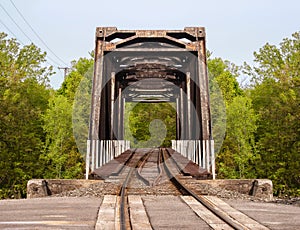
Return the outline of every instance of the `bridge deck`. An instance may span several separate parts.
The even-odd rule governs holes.
[[[146,150],[142,148],[140,149],[136,149],[134,152],[134,149],[128,150],[124,152],[120,155],[114,159],[110,161],[101,167],[95,170],[91,175],[91,179],[105,179],[114,174],[118,174],[116,173],[124,166],[126,162],[130,157],[133,152],[138,154]],[[186,176],[191,176],[197,179],[211,179],[212,175],[202,168],[179,153],[173,150],[171,151],[172,155],[172,156],[180,167],[182,171],[182,174]]]

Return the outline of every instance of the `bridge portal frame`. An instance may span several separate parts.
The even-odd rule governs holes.
[[[168,81],[172,81],[168,74],[174,75],[178,83],[179,91],[174,97],[176,102],[177,114],[177,129],[176,138],[173,142],[173,147],[177,150],[190,149],[183,143],[192,143],[196,153],[190,158],[214,174],[214,159],[209,94],[208,78],[206,60],[205,27],[186,27],[182,30],[119,30],[115,27],[98,27],[96,31],[95,58],[90,121],[86,160],[86,175],[115,157],[119,154],[119,150],[129,147],[128,142],[123,142],[124,134],[123,114],[126,97],[122,92],[127,86],[120,78],[120,72],[123,80],[128,76],[133,76],[137,79],[142,76],[154,75],[157,65],[157,61],[149,66],[152,56],[158,57],[162,55],[166,61],[170,57],[174,59],[171,68],[168,64],[161,68],[161,76]],[[126,61],[130,57],[140,57],[144,55],[149,57],[140,63],[136,62],[132,65],[122,65],[122,61],[127,64],[133,63]],[[184,63],[184,54],[193,55],[194,59],[188,63]],[[140,73],[141,63],[147,71]],[[175,61],[177,53],[179,62],[176,68]],[[158,46],[144,46],[153,43]],[[184,77],[180,76],[176,71],[182,73]],[[104,152],[107,156],[98,156]],[[128,84],[130,80],[126,79]]]

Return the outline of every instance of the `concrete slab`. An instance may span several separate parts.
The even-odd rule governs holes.
[[[269,203],[259,202],[255,202],[243,200],[226,200],[226,202],[236,209],[239,210],[264,225],[273,230],[296,230],[300,229],[300,207],[288,205],[280,204]]]
[[[151,230],[152,228],[150,223],[142,201],[141,196],[130,195],[129,197],[128,195],[128,201],[130,209],[130,216],[132,228],[134,230]]]
[[[116,208],[117,200],[117,196],[113,195],[105,195],[102,203],[99,210],[98,217],[95,229],[98,230],[105,230],[118,229],[116,228],[115,227],[116,222],[115,220],[116,214],[118,211]]]
[[[0,229],[94,229],[98,211],[101,201],[99,198],[64,198],[59,197],[55,198],[39,198],[19,200],[0,200]]]
[[[222,189],[235,192],[242,194],[248,195],[252,195],[253,197],[262,199],[266,200],[270,200],[269,201],[273,199],[273,185],[271,180],[265,179],[217,179],[215,180],[204,180],[188,181],[188,183],[193,183],[194,185],[197,183],[202,187],[204,188],[204,192],[209,190],[209,187],[218,189]],[[214,195],[216,194],[211,194]]]
[[[181,200],[179,196],[173,196],[169,195],[163,196],[153,196],[142,196],[143,202],[150,220],[151,226],[155,229],[165,229],[176,230],[187,229],[191,230],[196,229],[194,230],[203,229],[211,229],[209,225],[195,214],[187,204]]]
[[[37,198],[44,197],[52,195],[59,194],[63,192],[69,191],[81,188],[86,188],[93,184],[98,183],[105,182],[102,180],[94,180],[72,179],[33,179],[28,181],[27,186],[27,198]]]
[[[231,230],[234,228],[232,228],[222,220],[216,216],[209,210],[206,208],[201,204],[194,198],[191,196],[181,196],[181,199],[188,205],[189,205],[192,210],[202,219],[210,226],[213,228],[211,229],[220,230]]]
[[[253,219],[249,217],[243,213],[232,207],[222,200],[217,197],[213,196],[204,196],[205,198],[215,205],[220,209],[226,213],[235,220],[242,224],[250,229],[261,230],[267,230],[269,229],[265,226],[259,223]]]
[[[119,219],[118,197],[114,196],[105,196],[106,201],[102,203],[102,198],[62,197],[37,198],[20,200],[0,200],[0,229],[95,229],[97,220],[104,223],[102,229],[118,229]],[[142,203],[139,196],[130,196],[129,200],[131,213],[131,218],[140,221],[140,216],[143,216],[143,220],[146,220],[145,215],[149,218],[149,222],[154,229],[208,229],[222,227],[222,223],[215,221],[211,221],[208,225],[198,217],[195,213],[203,215],[202,219],[206,220],[204,210],[198,212],[191,206],[198,206],[198,204],[193,202],[185,202],[178,196],[156,196],[153,195],[149,196],[141,196],[143,202]],[[226,204],[219,201],[215,201],[215,196],[210,201],[221,204],[219,208],[232,210],[227,204],[242,212],[253,219],[247,224],[250,229],[258,229],[254,220],[264,225],[270,229],[279,230],[293,230],[300,229],[300,207],[288,205],[260,202],[256,202],[245,200],[225,200]],[[106,225],[104,217],[107,216],[111,225]],[[230,211],[232,216],[236,216],[236,211]],[[185,203],[192,203],[189,206]]]

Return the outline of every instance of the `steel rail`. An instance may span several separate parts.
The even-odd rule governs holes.
[[[249,230],[249,228],[235,220],[226,213],[218,208],[206,198],[193,192],[192,190],[187,187],[177,179],[175,175],[171,172],[170,167],[171,169],[170,164],[166,159],[166,151],[169,156],[171,155],[167,149],[162,149],[162,155],[164,162],[164,167],[165,171],[170,179],[170,180],[183,195],[189,195],[193,197],[204,206],[230,226],[237,230]],[[170,157],[174,163],[175,160],[171,157]]]
[[[157,168],[158,174],[156,178],[154,179],[152,183],[142,175],[142,171],[144,166],[147,162],[150,156],[150,154],[146,157],[145,158],[141,164],[138,167],[137,173],[137,177],[141,180],[148,186],[153,186],[157,185],[158,181],[161,179],[162,175],[162,166],[161,162],[162,162],[161,156],[161,152],[162,151],[158,150],[157,164]],[[153,150],[149,152],[154,152]]]
[[[143,168],[150,156],[150,153],[154,152],[152,151],[154,150],[150,150],[149,153],[148,152],[146,156],[144,155],[145,157],[142,158],[144,159],[139,162],[141,163],[136,166],[137,170],[136,173],[137,177],[141,180],[148,186],[150,186],[150,181],[144,177],[143,177],[141,173]]]
[[[170,158],[172,158],[173,162],[176,166],[178,170],[180,173],[181,174],[185,176],[190,176],[190,174],[185,172],[184,173],[183,167],[180,166],[172,156],[172,154],[171,154],[169,149],[167,147],[166,150]]]
[[[125,166],[127,166],[130,161],[132,158],[137,149],[135,148],[132,152],[130,156],[128,158],[120,168],[117,172],[110,174],[113,176],[117,176],[124,170]]]
[[[158,153],[157,164],[158,175],[154,180],[152,184],[152,186],[153,186],[157,185],[159,181],[162,177],[162,171],[163,173],[162,165],[163,161],[161,152],[159,149]]]

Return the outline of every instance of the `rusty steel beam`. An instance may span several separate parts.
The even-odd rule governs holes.
[[[155,40],[156,39],[164,39],[170,43],[177,44],[181,47],[186,47],[184,48],[190,51],[198,51],[198,46],[197,42],[202,39],[205,40],[205,31],[204,27],[185,27],[184,30],[119,30],[115,27],[98,27],[96,30],[96,38],[104,42],[104,51],[112,51],[125,45],[134,42],[134,40],[139,40],[139,38],[146,38]],[[185,42],[181,39],[189,40],[191,42]]]

